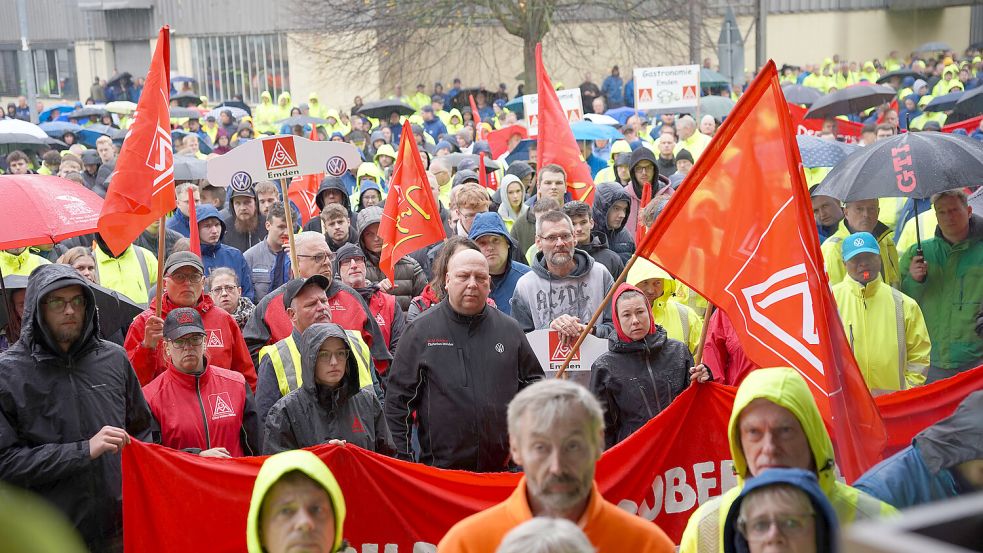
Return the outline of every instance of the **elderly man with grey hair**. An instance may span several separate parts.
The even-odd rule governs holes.
[[[676,120],[676,127],[678,135],[678,140],[673,153],[678,156],[679,152],[684,149],[690,152],[695,162],[707,147],[710,141],[710,137],[698,131],[696,122],[692,116],[684,115]]]
[[[593,546],[600,551],[637,551],[668,553],[674,550],[673,543],[657,525],[620,509],[603,497],[594,480],[595,465],[604,447],[604,425],[601,404],[586,388],[570,381],[553,379],[537,382],[517,394],[508,407],[509,444],[513,460],[523,468],[524,474],[513,494],[503,502],[456,523],[438,545],[438,553],[493,553],[506,535],[514,528],[535,517],[565,519],[578,524]]]

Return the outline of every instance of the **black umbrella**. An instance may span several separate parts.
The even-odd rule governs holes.
[[[810,106],[816,101],[820,99],[822,95],[819,91],[811,87],[795,84],[788,84],[781,87],[788,103]]]
[[[183,155],[173,155],[174,169],[174,179],[179,181],[192,180],[198,180],[207,178],[207,161],[193,156]]]
[[[192,118],[201,119],[201,113],[196,109],[184,107],[171,107],[169,110],[169,114],[170,118]]]
[[[964,91],[958,91],[935,97],[924,107],[924,111],[937,112],[949,111],[954,109],[959,99],[964,95]]]
[[[83,128],[81,132],[85,132],[88,131],[108,136],[114,140],[120,140],[125,138],[127,131],[107,125],[99,124],[94,124]]]
[[[107,86],[111,86],[119,84],[119,82],[125,79],[132,80],[132,75],[128,72],[121,72],[123,73],[118,73],[114,75],[107,80]]]
[[[466,161],[473,164],[476,172],[479,165],[479,157],[475,154],[453,153],[443,157],[454,167],[457,168],[462,163]],[[500,165],[497,161],[486,159],[485,164],[486,173],[491,173],[499,169]]]
[[[913,51],[919,53],[925,53],[942,52],[949,51],[952,49],[947,43],[941,42],[935,41],[937,42],[928,42],[921,45]]]
[[[277,122],[278,125],[286,125],[293,126],[298,125],[302,126],[307,125],[323,125],[329,122],[325,119],[302,115],[292,117],[278,121]]]
[[[387,121],[392,112],[407,116],[414,114],[416,110],[407,104],[398,100],[380,100],[366,103],[360,108],[357,113],[364,116]]]
[[[851,153],[856,150],[858,146],[833,140],[827,140],[804,134],[795,136],[801,155],[803,166],[808,168],[823,167],[834,167],[846,158]]]
[[[921,74],[909,69],[900,69],[886,73],[876,80],[876,84],[884,84],[894,78],[901,80],[905,78],[910,77],[917,79],[922,78]]]
[[[964,93],[956,102],[952,115],[958,115],[963,116],[962,119],[966,119],[971,118],[983,113],[983,87],[977,87]]]
[[[199,106],[202,102],[201,98],[193,92],[187,91],[189,92],[184,92],[171,96],[170,99],[176,101],[180,107]]]
[[[251,108],[245,103],[241,101],[235,100],[225,100],[215,108],[229,107],[233,107],[241,109],[251,116],[252,116]]]
[[[476,100],[479,93],[483,91],[488,95],[488,91],[482,88],[470,88],[466,89],[463,89],[456,94],[450,101],[450,105],[448,109],[453,108],[461,110],[466,107],[470,106],[469,96],[474,96]]]
[[[828,117],[858,113],[870,108],[889,102],[895,97],[896,91],[887,85],[855,85],[836,91],[821,98],[815,102],[805,116],[806,119],[815,118],[822,119]]]
[[[96,108],[89,106],[91,107],[84,107],[73,111],[67,114],[68,119],[75,118],[79,119],[94,116],[100,117],[108,112],[102,108]]]

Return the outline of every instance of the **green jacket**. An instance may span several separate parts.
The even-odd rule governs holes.
[[[928,273],[924,282],[920,283],[911,278],[908,272],[911,261],[918,245],[911,246],[901,260],[902,279],[901,291],[916,300],[922,309],[932,342],[931,363],[933,367],[954,370],[977,364],[983,359],[983,340],[975,332],[976,315],[983,300],[983,217],[973,214],[970,220],[969,236],[962,242],[951,244],[942,237],[941,232],[938,228],[934,237],[922,242],[925,259],[928,265]]]

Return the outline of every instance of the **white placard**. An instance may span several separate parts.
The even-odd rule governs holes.
[[[700,67],[695,65],[646,68],[638,68],[634,70],[635,105],[638,110],[687,111],[694,110],[699,106],[700,88]]]
[[[230,186],[245,189],[257,182],[278,179],[290,180],[298,176],[322,173],[339,177],[350,168],[357,168],[361,160],[357,148],[350,143],[326,141],[315,141],[291,135],[277,135],[249,141],[222,155],[207,160],[207,177],[210,184],[224,188]]]
[[[525,334],[548,378],[554,378],[565,359],[569,349],[560,342],[557,331],[542,329]],[[594,362],[599,356],[608,351],[608,341],[592,335],[588,335],[574,356],[565,372],[571,380],[589,388],[591,368]]]
[[[567,89],[557,91],[557,96],[561,106],[566,114],[570,123],[582,120],[584,116],[581,92],[579,88]],[[528,94],[522,96],[523,102],[524,121],[528,129],[530,137],[538,135],[538,94]]]

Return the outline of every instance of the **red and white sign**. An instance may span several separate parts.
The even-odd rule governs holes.
[[[297,166],[296,153],[292,137],[282,137],[262,141],[264,153],[264,157],[267,169],[271,171]]]
[[[207,179],[213,186],[228,187],[234,182],[240,187],[249,187],[257,182],[278,179],[292,179],[300,176],[327,173],[340,177],[348,168],[357,167],[361,160],[358,150],[354,145],[342,142],[314,141],[301,137],[279,135],[252,140],[235,148],[226,154],[209,159],[207,165]]]
[[[573,89],[566,89],[557,91],[557,95],[561,106],[569,122],[575,122],[583,119],[583,106],[580,88]],[[523,96],[523,107],[525,119],[528,129],[528,136],[538,136],[538,124],[539,120],[538,115],[539,111],[538,106],[538,94],[528,94]]]
[[[688,100],[693,100],[698,98],[697,90],[697,86],[683,86],[683,99]]]
[[[700,86],[700,67],[696,65],[658,67],[648,68],[638,68],[634,70],[635,97],[635,107],[640,110],[657,110],[669,112],[693,111],[698,107]]]
[[[557,332],[547,329],[543,329],[526,334],[527,338],[548,377],[554,377],[565,360],[571,346],[562,343]],[[608,350],[607,341],[589,334],[585,340],[574,354],[570,364],[565,372],[572,380],[589,387],[591,366],[597,358]]]

